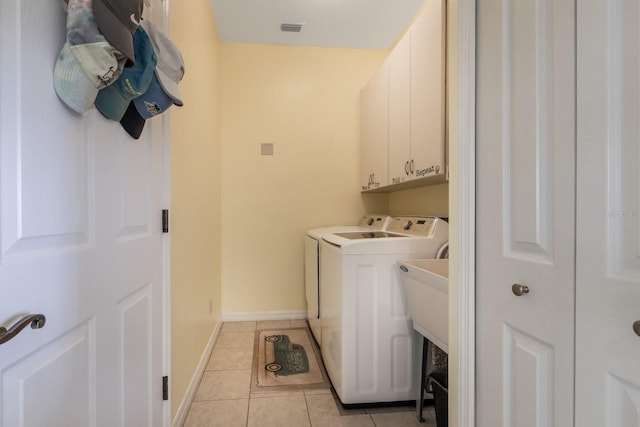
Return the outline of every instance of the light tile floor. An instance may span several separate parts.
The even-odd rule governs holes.
[[[284,320],[280,321],[240,322],[225,322],[222,328],[183,427],[301,427],[305,426],[320,427],[398,427],[411,426],[436,427],[436,421],[433,406],[427,406],[423,413],[426,423],[417,423],[414,405],[388,408],[343,409],[330,390],[306,390],[291,392],[263,392],[255,393],[250,391],[255,331],[259,329],[306,327],[306,320]]]

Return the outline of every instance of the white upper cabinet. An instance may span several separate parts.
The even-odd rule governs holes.
[[[444,0],[431,0],[416,21],[394,48],[381,69],[362,92],[362,136],[363,182],[362,191],[389,191],[415,186],[446,182],[446,130],[445,126],[446,64],[446,11]],[[375,177],[383,177],[378,170],[386,164],[386,180],[379,179],[371,180],[373,158],[375,158]],[[381,73],[389,73],[385,96],[383,85],[376,81]],[[382,138],[387,138],[386,153],[382,148]],[[381,118],[382,110],[387,111],[388,117]],[[384,162],[378,158],[383,152],[386,156]],[[371,105],[377,102],[386,103],[385,105]],[[383,132],[382,126],[387,128],[387,133]]]
[[[389,68],[389,159],[388,165],[389,169],[389,184],[398,184],[410,179],[411,135],[411,56],[411,35],[408,31],[388,56]]]
[[[446,11],[442,0],[432,0],[427,8],[411,28],[411,78],[410,123],[411,146],[409,171],[412,179],[424,177],[445,176],[446,167],[445,102],[446,83]]]
[[[388,185],[388,132],[389,128],[388,115],[389,74],[388,61],[384,63],[361,92],[361,112],[362,166],[361,190],[364,191],[377,189]]]

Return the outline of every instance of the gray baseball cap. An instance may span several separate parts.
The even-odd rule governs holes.
[[[133,35],[139,25],[142,18],[143,6],[143,0],[93,0],[93,11],[100,30],[108,42],[127,57],[131,62],[135,62],[135,57],[133,43]]]

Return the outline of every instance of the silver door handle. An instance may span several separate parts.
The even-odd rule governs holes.
[[[636,334],[636,335],[640,336],[640,320],[636,320],[633,325],[633,329]]]
[[[512,290],[513,294],[517,296],[521,296],[529,293],[529,289],[528,286],[520,284],[513,284],[512,286]]]
[[[42,314],[33,314],[35,315],[30,315],[23,318],[8,329],[8,330],[4,327],[0,327],[0,345],[12,339],[13,338],[28,325],[30,324],[32,329],[39,329],[45,326],[46,321],[46,317]]]

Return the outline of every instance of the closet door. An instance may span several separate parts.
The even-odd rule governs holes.
[[[575,137],[575,25],[575,3],[571,0],[484,0],[477,3],[477,273],[477,423],[478,427],[573,426],[574,299]]]
[[[579,2],[578,14],[577,173],[577,270],[576,381],[576,426],[636,427],[640,425],[640,144],[640,110],[640,6],[636,0],[588,0]]]

